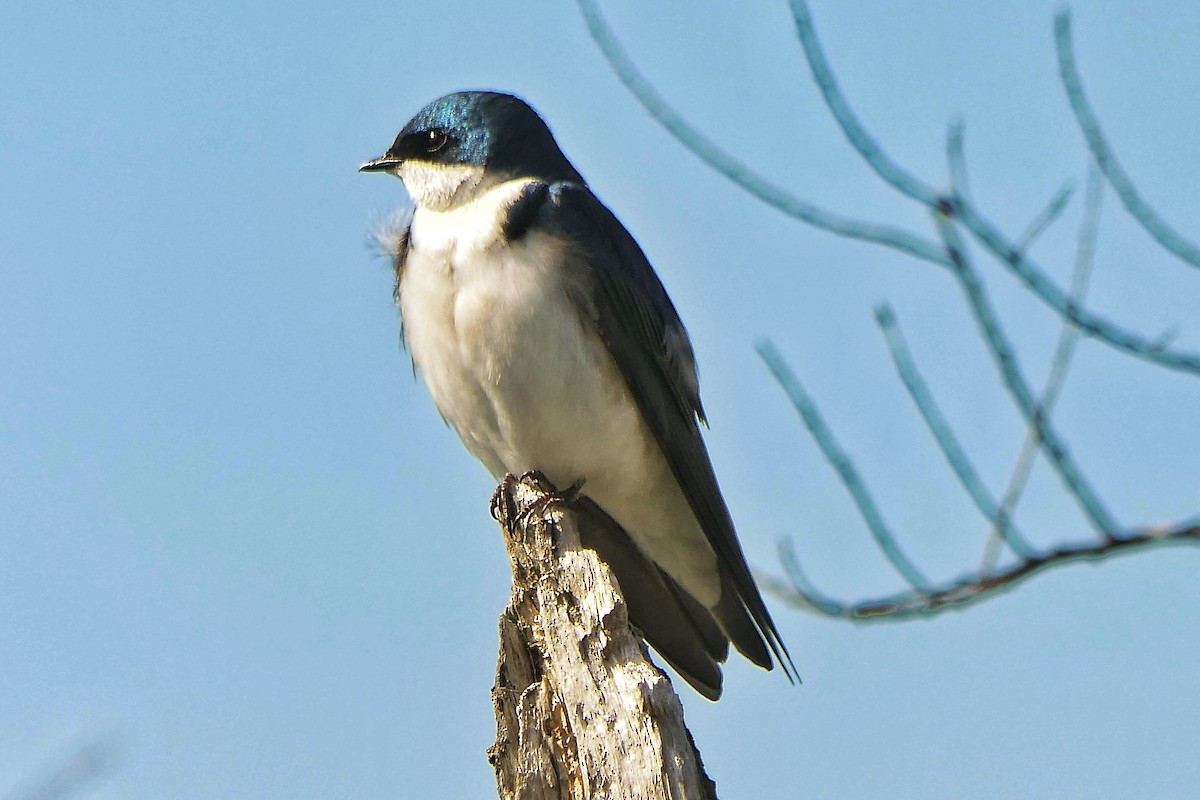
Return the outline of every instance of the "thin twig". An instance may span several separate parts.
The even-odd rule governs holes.
[[[1002,377],[1002,382],[1028,426],[1037,426],[1041,431],[1041,446],[1049,462],[1061,478],[1069,494],[1076,499],[1089,522],[1106,539],[1114,538],[1120,528],[1077,466],[1066,445],[1048,419],[1043,418],[1017,361],[1017,357],[991,305],[979,276],[970,261],[965,245],[951,219],[943,213],[934,213],[934,221],[955,266],[955,272],[976,322]]]
[[[1016,274],[1034,294],[1064,318],[1077,325],[1083,333],[1143,360],[1171,369],[1200,374],[1200,354],[1168,349],[1162,336],[1150,339],[1117,326],[1073,303],[1065,292],[1026,254],[1012,245],[970,204],[952,201],[952,209],[956,217],[987,250]]]
[[[827,107],[850,144],[881,179],[901,193],[928,207],[936,207],[942,197],[937,190],[901,166],[882,149],[857,118],[840,88],[816,36],[816,31],[806,4],[803,0],[791,0],[791,7],[797,33],[813,78]]]
[[[1079,232],[1072,278],[1071,296],[1074,301],[1082,303],[1087,294],[1097,237],[1103,186],[1100,175],[1094,167],[1089,172],[1084,201],[1084,212]],[[1049,374],[1039,400],[1040,419],[1050,419],[1065,380],[1079,337],[1078,327],[1065,322],[1060,332]],[[1041,444],[1042,428],[1030,426],[1027,430],[1022,449],[1011,475],[1001,506],[1000,521],[1010,521],[1026,485]],[[989,537],[981,568],[983,575],[991,572],[998,556],[999,535],[1003,529],[997,524]]]
[[[885,336],[893,362],[909,394],[952,470],[980,512],[1000,533],[1012,549],[1020,555],[1031,556],[1035,550],[1002,513],[1002,509],[985,486],[934,400],[910,353],[891,308],[885,305],[876,309],[875,317]]]
[[[1195,267],[1200,267],[1200,247],[1180,235],[1150,206],[1143,200],[1113,152],[1086,97],[1074,57],[1070,15],[1069,11],[1062,11],[1056,15],[1054,29],[1060,74],[1068,99],[1078,124],[1097,166],[1103,173],[1126,209],[1159,244],[1185,262]]]
[[[827,460],[832,466],[851,496],[873,537],[887,559],[908,584],[919,592],[929,582],[901,550],[853,463],[841,448],[810,397],[776,348],[769,341],[760,341],[755,348],[789,398]]]
[[[1033,221],[1018,241],[1017,248],[1020,252],[1027,252],[1038,238],[1055,222],[1068,205],[1075,189],[1069,182],[1061,187],[1042,212]]]
[[[958,119],[952,122],[948,128],[946,144],[946,152],[952,190],[955,195],[965,198],[970,198],[970,191],[964,148],[965,127],[962,120]]]

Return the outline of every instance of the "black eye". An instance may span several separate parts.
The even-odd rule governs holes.
[[[437,129],[433,129],[424,134],[423,148],[428,153],[435,153],[444,147],[449,140],[448,136],[443,130]]]

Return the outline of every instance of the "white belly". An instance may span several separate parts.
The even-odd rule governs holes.
[[[605,346],[567,297],[569,276],[554,268],[561,244],[541,233],[531,232],[510,245],[501,238],[496,219],[524,185],[514,181],[494,189],[467,206],[441,214],[418,208],[413,220],[409,254],[401,280],[400,299],[406,343],[440,413],[495,478],[536,468],[562,489],[582,478],[583,492],[606,510],[650,556],[706,605],[719,600],[715,557]]]

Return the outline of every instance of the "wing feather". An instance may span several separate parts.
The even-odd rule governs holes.
[[[720,562],[724,583],[736,592],[737,603],[730,604],[725,597],[715,610],[719,615],[749,615],[754,625],[743,625],[735,618],[720,621],[742,654],[766,668],[772,665],[763,640],[791,677],[795,668],[749,570],[699,430],[703,417],[693,350],[677,312],[638,244],[611,212],[581,183],[555,183],[546,187],[537,220],[575,246],[568,255],[569,267],[581,271],[587,296],[573,298],[583,314],[591,316]]]

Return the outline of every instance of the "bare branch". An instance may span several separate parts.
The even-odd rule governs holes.
[[[944,267],[950,266],[938,245],[901,229],[843,217],[799,198],[782,187],[767,180],[720,147],[693,126],[662,97],[634,64],[601,14],[594,0],[577,0],[593,39],[617,76],[653,118],[684,146],[711,168],[730,179],[733,183],[778,211],[813,226],[847,238],[873,242]]]
[[[965,125],[961,120],[955,120],[948,128],[946,144],[946,152],[951,184],[952,193],[965,198],[970,198],[970,193],[964,148]]]
[[[1029,253],[1034,241],[1062,215],[1072,195],[1071,186],[1063,186],[1022,236],[1014,240],[992,224],[970,197],[962,123],[952,123],[945,142],[951,190],[944,194],[894,161],[854,114],[823,53],[805,0],[789,0],[797,34],[814,81],[829,111],[856,152],[886,184],[930,210],[941,240],[933,243],[907,231],[844,218],[799,199],[762,176],[705,137],[664,100],[631,61],[598,11],[596,0],[577,0],[593,37],[616,74],[653,118],[687,149],[745,191],[789,216],[833,233],[875,243],[946,268],[955,276],[1004,385],[1026,425],[1025,447],[999,505],[988,491],[934,402],[904,342],[890,308],[881,307],[876,314],[900,376],[956,476],[993,529],[992,542],[1007,541],[1018,560],[994,573],[989,568],[945,584],[931,584],[902,552],[852,462],[840,448],[805,390],[771,343],[760,343],[758,350],[852,498],[884,556],[913,589],[878,601],[847,604],[818,592],[804,574],[789,541],[779,545],[789,584],[769,577],[762,581],[796,604],[830,616],[849,619],[898,618],[960,606],[993,595],[1046,568],[1082,560],[1097,560],[1143,548],[1198,542],[1195,521],[1173,528],[1121,526],[1088,482],[1050,419],[1080,337],[1088,336],[1132,357],[1172,370],[1200,375],[1200,354],[1169,347],[1170,333],[1152,337],[1128,329],[1083,307],[1100,205],[1100,179],[1090,176],[1070,292],[1065,291]],[[1053,310],[1064,323],[1043,394],[1035,398],[960,232],[960,227],[1043,304]],[[1012,518],[1037,453],[1041,451],[1101,540],[1040,551],[1013,529]],[[1068,17],[1060,14],[1055,28],[1063,81],[1096,162],[1132,213],[1172,252],[1195,252],[1195,246],[1183,240],[1141,201],[1107,147],[1082,93],[1070,48]]]
[[[1083,219],[1080,228],[1072,279],[1072,300],[1081,303],[1086,296],[1097,236],[1103,185],[1098,172],[1093,168],[1089,173],[1085,197]],[[1039,401],[1040,419],[1050,418],[1065,380],[1079,337],[1078,329],[1069,322],[1062,327],[1047,380]],[[1006,523],[1011,519],[1028,479],[1041,444],[1043,428],[1030,426],[1027,431],[1022,449],[1012,473],[1002,502],[999,517],[1000,521]],[[987,574],[993,569],[997,555],[994,548],[1004,530],[998,523],[989,538],[981,572]]]
[[[893,362],[909,394],[951,468],[980,512],[994,527],[1015,552],[1028,557],[1034,552],[1033,548],[1015,528],[985,486],[938,407],[914,362],[901,333],[893,311],[887,305],[877,308],[875,317],[885,336]]]
[[[776,210],[812,226],[846,237],[878,244],[943,267],[949,267],[945,254],[937,245],[901,229],[840,216],[801,199],[749,168],[696,129],[659,94],[629,57],[602,16],[594,0],[576,0],[594,41],[619,79],[659,124],[707,165]],[[1065,293],[1038,267],[978,212],[964,197],[956,197],[953,204],[960,221],[1047,306],[1078,325],[1085,334],[1139,358],[1171,369],[1200,374],[1200,354],[1170,350],[1161,335],[1152,339],[1127,330],[1099,316],[1068,302]],[[878,174],[905,194],[933,209],[940,198],[937,192],[889,159],[852,114],[819,48],[808,11],[802,0],[791,0],[804,50],[832,113],[850,141]]]
[[[1185,262],[1195,267],[1200,267],[1200,248],[1175,231],[1158,213],[1143,200],[1113,152],[1086,97],[1074,55],[1069,11],[1062,11],[1056,15],[1054,29],[1060,74],[1068,99],[1078,124],[1097,166],[1103,173],[1126,209],[1159,244]]]
[[[1136,357],[1163,367],[1190,373],[1200,374],[1200,355],[1168,349],[1162,336],[1151,339],[1119,327],[1073,303],[1058,285],[1022,251],[1011,244],[970,204],[952,201],[952,206],[955,216],[973,236],[1002,263],[1011,268],[1032,292],[1063,317],[1079,327],[1082,332]]]
[[[932,587],[926,592],[907,592],[876,599],[847,603],[801,588],[802,584],[769,577],[759,578],[764,588],[797,607],[852,621],[896,621],[963,607],[1013,588],[1026,579],[1040,572],[1070,564],[1101,560],[1144,550],[1183,545],[1200,546],[1200,524],[1193,520],[1174,526],[1158,526],[1143,528],[1128,535],[1097,543],[1081,543],[1062,546],[1019,561],[1004,570],[988,575],[972,573],[952,581]]]
[[[955,266],[955,273],[988,349],[1000,372],[1003,383],[1028,426],[1037,426],[1041,430],[1040,442],[1049,462],[1062,479],[1070,495],[1077,501],[1088,520],[1103,537],[1112,538],[1120,528],[1075,463],[1064,441],[1038,408],[1018,363],[1017,357],[991,305],[979,276],[971,264],[965,245],[949,217],[940,213],[934,213],[935,223]]]
[[[814,81],[821,93],[827,107],[848,141],[868,165],[881,179],[901,193],[929,208],[936,207],[941,199],[940,193],[931,186],[903,168],[882,149],[857,118],[841,90],[820,46],[807,5],[801,0],[790,0],[797,33]]]
[[[822,418],[815,404],[776,348],[769,341],[760,341],[755,348],[789,398],[827,460],[833,467],[855,503],[871,534],[887,559],[911,587],[920,591],[929,583],[899,547],[851,460],[840,447]]]
[[[1125,352],[1168,368],[1200,374],[1200,355],[1168,350],[1160,342],[1131,332],[1069,302],[1065,293],[1049,278],[1047,273],[1015,246],[970,203],[963,197],[946,198],[890,158],[867,132],[854,114],[839,87],[821,49],[806,3],[802,0],[790,0],[797,33],[814,79],[820,89],[827,107],[849,142],[877,175],[896,190],[934,210],[949,202],[955,216],[1000,262],[1008,267],[1041,300],[1060,315],[1072,321],[1085,333]]]

